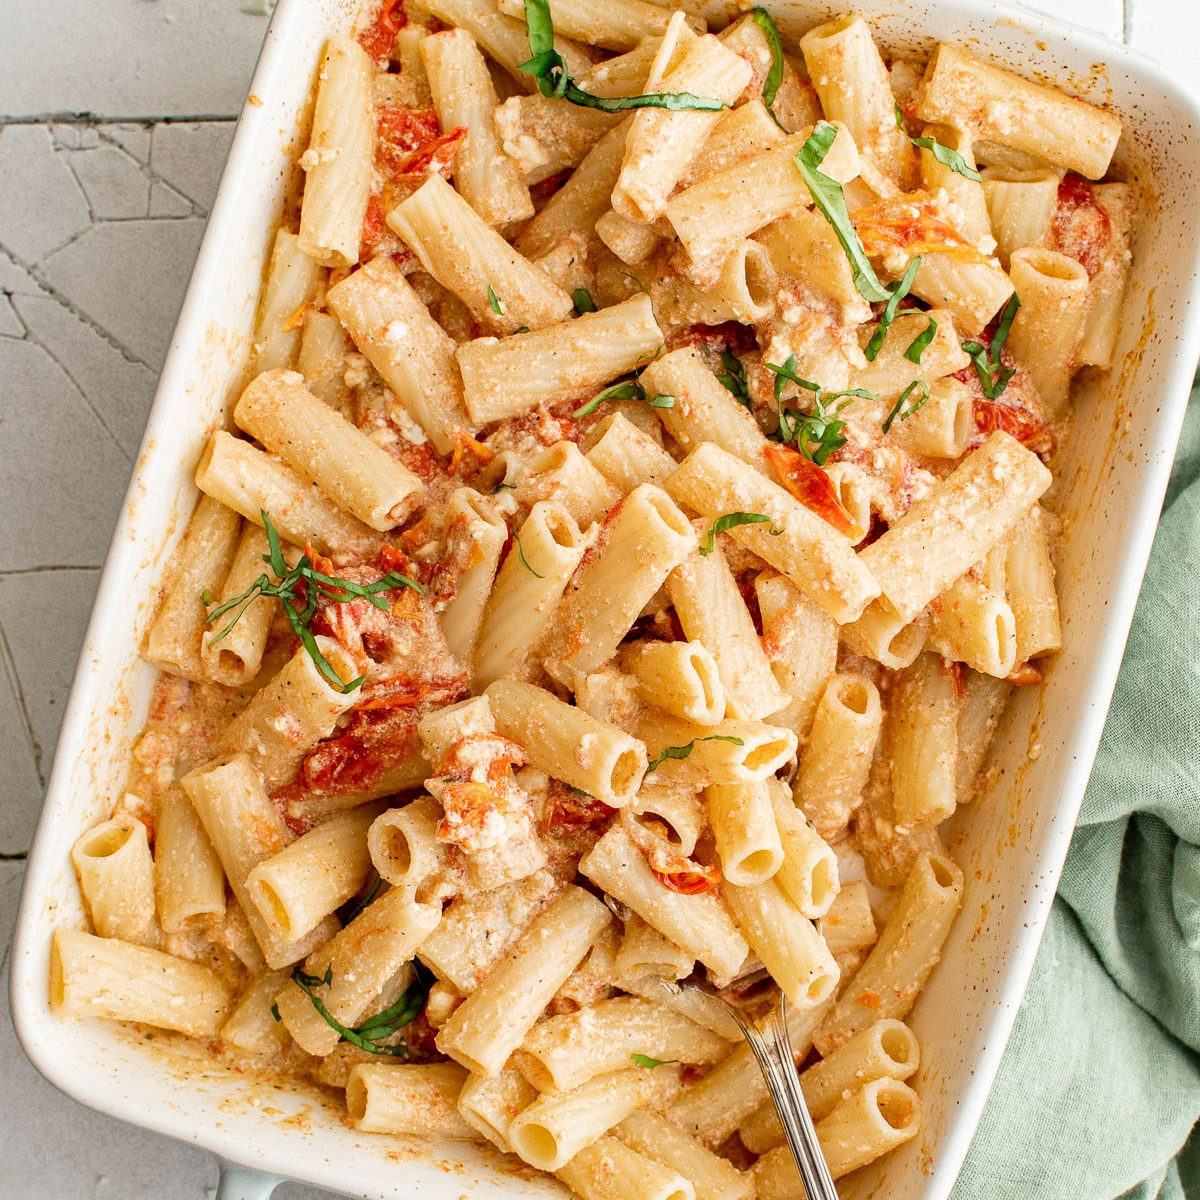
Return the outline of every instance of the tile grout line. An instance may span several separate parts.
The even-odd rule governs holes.
[[[33,754],[35,770],[40,786],[44,791],[46,784],[43,760],[43,750],[34,732],[24,691],[7,636],[2,623],[0,623],[0,660],[3,664],[5,674],[8,678],[19,707],[28,744]]]
[[[147,127],[158,124],[232,123],[238,121],[238,114],[197,114],[154,116],[98,116],[89,112],[49,112],[39,114],[15,116],[0,115],[0,129],[7,126],[54,125],[58,124],[88,127],[101,127],[107,125],[133,124]]]

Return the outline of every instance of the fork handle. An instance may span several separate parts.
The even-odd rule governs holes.
[[[744,1034],[758,1062],[800,1174],[808,1200],[840,1200],[821,1149],[799,1082],[786,1022],[786,1000],[781,994],[778,1006],[773,1010],[765,1030],[761,1031],[750,1022],[739,1019]]]

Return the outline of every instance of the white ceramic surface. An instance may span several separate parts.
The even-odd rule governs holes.
[[[966,42],[983,55],[1114,106],[1127,122],[1122,155],[1150,197],[1139,233],[1120,364],[1080,397],[1076,429],[1060,461],[1057,501],[1070,530],[1059,572],[1067,645],[1041,690],[1023,692],[1000,733],[1000,782],[956,819],[951,849],[968,874],[966,903],[940,965],[912,1017],[925,1057],[917,1084],[926,1102],[926,1128],[915,1142],[844,1184],[846,1195],[938,1200],[947,1196],[975,1128],[1030,970],[1102,727],[1154,529],[1200,342],[1195,308],[1200,215],[1193,201],[1200,179],[1200,110],[1152,63],[1110,42],[976,0],[914,0],[898,8],[874,0],[857,6],[889,48],[927,53],[935,38]],[[83,917],[67,853],[77,834],[107,811],[123,779],[129,747],[144,718],[152,673],[136,656],[152,613],[149,598],[194,502],[191,474],[205,434],[223,420],[244,379],[251,322],[268,241],[291,182],[299,127],[322,39],[354,17],[353,0],[283,0],[268,35],[171,349],[103,578],[62,733],[37,841],[30,857],[12,967],[13,1016],[24,1047],[35,1065],[63,1091],[98,1109],[211,1149],[226,1158],[355,1195],[456,1198],[476,1190],[551,1194],[556,1184],[522,1175],[466,1144],[425,1145],[354,1134],[319,1094],[288,1091],[217,1068],[185,1040],[159,1034],[149,1041],[109,1022],[63,1023],[48,1012],[46,980],[50,931]],[[836,6],[781,0],[769,6],[790,38],[834,12]]]

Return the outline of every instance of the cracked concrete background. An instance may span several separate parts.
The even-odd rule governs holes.
[[[9,48],[0,82],[0,496],[5,516],[0,551],[0,966],[6,968],[21,878],[77,657],[112,529],[267,20],[225,0],[5,0],[0,6],[0,44]],[[209,1154],[92,1113],[55,1092],[24,1059],[8,1021],[5,977],[0,1022],[0,1200],[201,1200],[214,1194],[217,1167]],[[1189,81],[1200,42],[1200,6],[1155,0],[1038,0],[1037,8],[1145,50]],[[314,1200],[328,1194],[291,1184],[279,1189],[278,1200]]]

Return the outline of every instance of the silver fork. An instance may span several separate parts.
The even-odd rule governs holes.
[[[722,999],[754,1053],[779,1117],[809,1200],[840,1200],[820,1146],[798,1079],[786,1018],[786,998],[776,990],[776,997],[761,1025],[754,1020],[748,1006],[740,1002],[734,987],[713,992]]]

